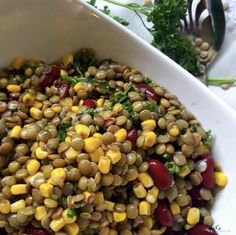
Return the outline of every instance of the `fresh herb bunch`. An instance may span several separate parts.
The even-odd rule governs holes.
[[[180,65],[190,72],[196,76],[200,76],[200,61],[196,51],[189,40],[183,35],[179,26],[180,21],[184,18],[187,12],[187,0],[163,0],[155,1],[155,4],[150,3],[142,5],[135,3],[124,3],[114,0],[103,0],[103,1],[119,6],[124,7],[134,12],[138,15],[142,22],[145,28],[150,32],[153,37],[152,45],[160,50],[175,61]],[[153,26],[150,28],[146,26],[140,14],[146,15],[148,22],[152,23]],[[103,9],[100,10],[109,15],[111,11],[106,5]],[[95,7],[96,0],[90,0],[89,3]]]

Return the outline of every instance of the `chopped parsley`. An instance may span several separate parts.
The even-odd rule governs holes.
[[[95,83],[95,78],[90,78],[80,77],[72,76],[74,77],[70,76],[66,76],[61,78],[63,79],[63,80],[72,87],[74,87],[77,83],[81,82],[90,83]]]
[[[82,115],[83,114],[90,114],[92,116],[96,115],[98,112],[97,110],[90,108],[86,109],[85,111],[78,113]]]
[[[58,200],[58,196],[57,195],[53,193],[51,196],[51,200],[52,199],[56,201]]]
[[[68,122],[61,122],[59,125],[58,135],[60,142],[63,142],[65,139],[67,135],[67,130],[71,125],[71,121],[66,121]]]
[[[179,173],[181,170],[182,169],[178,166],[172,161],[170,162],[165,163],[165,166],[171,174]]]
[[[198,124],[194,123],[190,124],[190,131],[193,133],[197,132],[197,130]]]
[[[159,117],[161,114],[160,110],[156,102],[152,101],[147,101],[147,102],[144,108],[147,110],[151,111],[149,112],[154,112],[158,114]]]
[[[101,82],[99,85],[98,90],[99,88],[99,93],[103,94],[104,95],[108,94],[109,92],[109,87],[106,82]]]
[[[72,217],[76,216],[76,211],[74,209],[68,208],[67,211],[67,216],[70,218],[74,218]]]
[[[205,132],[205,136],[203,137],[202,141],[204,145],[210,148],[212,144],[211,141],[212,141],[212,137],[211,130],[207,130],[209,131]]]

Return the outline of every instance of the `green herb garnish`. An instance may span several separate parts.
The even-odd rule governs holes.
[[[58,200],[58,196],[57,195],[53,193],[51,196],[51,200],[52,199],[56,201]]]
[[[151,111],[149,112],[154,112],[158,114],[159,117],[161,113],[160,114],[160,109],[157,104],[156,102],[152,101],[147,101],[147,102],[144,108],[147,110]]]
[[[96,115],[98,112],[97,110],[90,108],[89,108],[84,111],[79,113],[80,115],[85,114],[90,114],[92,116]]]
[[[193,133],[197,132],[197,130],[198,124],[194,123],[190,124],[189,128],[190,126],[190,131]]]
[[[119,23],[125,26],[128,26],[129,24],[129,22],[123,18],[122,18],[118,16],[113,16],[112,18],[118,22]]]
[[[212,144],[212,137],[211,130],[207,130],[209,131],[205,132],[205,136],[203,137],[202,141],[204,145],[210,148]]]
[[[108,94],[109,92],[109,87],[106,82],[102,82],[100,83],[98,88],[100,93],[104,95]]]
[[[67,211],[67,216],[70,218],[74,218],[72,217],[76,216],[76,211],[74,209],[68,208]]]
[[[67,130],[71,125],[71,121],[65,121],[67,122],[62,122],[59,124],[59,128],[58,133],[59,141],[62,142],[64,141],[67,135]]]
[[[67,82],[65,83],[67,83],[72,87],[74,87],[77,83],[81,82],[90,83],[92,84],[96,82],[95,78],[91,78],[79,77],[66,76],[61,78]]]
[[[136,13],[141,20],[144,26],[153,37],[152,45],[161,51],[174,60],[180,65],[196,76],[200,76],[200,62],[199,57],[195,49],[192,45],[190,40],[183,35],[179,26],[181,21],[185,18],[187,11],[187,0],[160,0],[153,4],[151,3],[142,5],[135,3],[123,3],[122,1],[110,0],[103,0],[103,1],[122,7],[126,8]],[[145,15],[148,22],[152,23],[152,27],[148,28],[142,18],[141,14]]]
[[[104,14],[109,15],[111,11],[108,7],[109,6],[104,6],[104,8],[100,10],[104,13]]]
[[[177,173],[178,174],[181,170],[182,169],[178,166],[172,161],[170,162],[165,163],[165,166],[171,174],[173,174]]]
[[[64,208],[67,208],[67,196],[62,196],[62,203]]]

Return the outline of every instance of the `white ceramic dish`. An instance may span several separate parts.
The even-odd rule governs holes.
[[[222,163],[224,171],[229,177],[229,184],[223,191],[219,193],[213,210],[213,215],[215,219],[215,224],[220,235],[236,235],[235,219],[236,203],[235,197],[236,193],[236,172],[235,168],[236,164],[236,113],[187,72],[167,57],[142,40],[122,26],[91,7],[81,2],[74,0],[11,0],[9,1],[0,1],[0,67],[8,64],[11,59],[17,55],[23,55],[27,57],[31,57],[40,58],[47,61],[51,61],[68,52],[73,51],[81,47],[91,47],[95,49],[100,57],[111,58],[138,68],[145,74],[165,87],[170,91],[177,95],[179,99],[190,111],[194,113],[206,129],[211,129],[215,138],[215,144],[213,149],[213,153],[216,159]]]

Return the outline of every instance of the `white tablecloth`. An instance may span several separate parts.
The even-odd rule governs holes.
[[[229,4],[229,8],[226,12],[227,26],[226,36],[224,44],[219,55],[209,71],[209,76],[214,78],[220,77],[218,78],[227,77],[234,77],[236,80],[236,0],[225,0],[223,1]],[[131,11],[124,8],[105,3],[108,5],[111,10],[111,15],[116,15],[122,17],[126,19],[130,22],[128,28],[144,39],[150,43],[152,39],[151,36],[143,26],[139,18]],[[227,90],[223,90],[221,87],[211,86],[210,89],[219,96],[235,110],[236,110],[236,87],[232,87]],[[132,2],[143,3],[145,0],[119,0],[122,2]],[[104,2],[101,0],[97,0],[98,9],[104,6]]]

